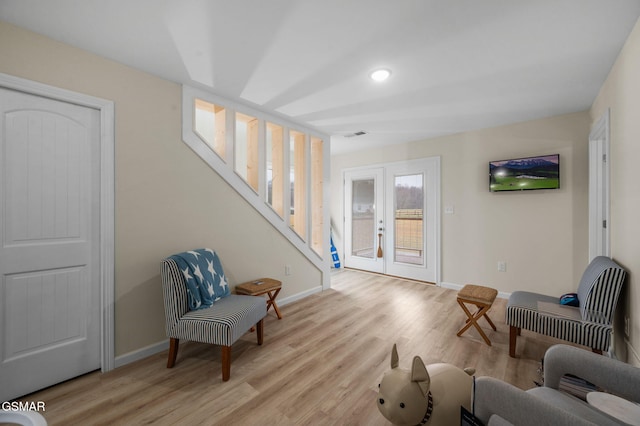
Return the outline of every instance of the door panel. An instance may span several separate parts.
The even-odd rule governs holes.
[[[81,284],[85,279],[86,268],[67,268],[63,270],[52,270],[11,275],[7,276],[5,288],[6,299],[9,303],[5,306],[6,322],[5,331],[7,336],[4,361],[9,362],[34,355],[42,351],[46,351],[61,343],[86,338],[86,328],[83,314],[86,307],[86,290]]]
[[[394,255],[386,258],[385,270],[387,274],[436,283],[438,279],[439,239],[438,229],[439,217],[439,157],[422,159],[390,164],[386,167],[387,182],[385,188],[390,200],[386,205],[386,216],[394,219],[392,225],[387,233],[386,250]]]
[[[364,171],[351,171],[345,173],[345,266],[375,272],[384,272],[383,259],[378,257],[378,249],[379,245],[378,229],[381,225],[380,222],[383,218],[383,169],[371,169]]]
[[[0,171],[4,178],[0,187],[0,204],[2,215],[0,258],[0,307],[3,313],[0,317],[0,382],[7,385],[0,389],[0,400],[14,398],[93,370],[100,367],[99,253],[99,112],[93,109],[6,89],[0,89],[1,142]]]

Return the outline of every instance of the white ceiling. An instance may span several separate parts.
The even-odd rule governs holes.
[[[213,93],[273,112],[332,135],[332,153],[342,153],[589,109],[640,12],[640,0],[222,0],[0,0],[0,19],[176,82],[210,87]],[[374,83],[367,74],[377,66],[392,69],[392,76],[386,83]],[[363,130],[368,135],[345,139],[344,135]]]

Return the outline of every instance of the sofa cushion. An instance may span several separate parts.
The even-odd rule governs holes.
[[[527,392],[543,400],[548,403],[573,414],[581,418],[587,419],[592,422],[601,426],[612,425],[619,425],[620,423],[608,415],[583,401],[562,391],[547,387],[539,387],[528,390]]]
[[[190,311],[184,314],[171,331],[187,340],[220,345],[230,346],[253,326],[266,316],[266,304],[264,298],[253,296],[231,294],[227,297],[219,299],[212,307]]]
[[[473,400],[474,414],[482,421],[489,425],[506,425],[511,424],[521,426],[561,425],[582,426],[586,425],[593,426],[598,424],[578,417],[575,413],[561,409],[548,401],[539,398],[512,385],[497,379],[489,377],[477,377],[473,392]]]
[[[498,415],[494,414],[490,418],[488,423],[487,426],[515,426],[510,422],[504,419]]]

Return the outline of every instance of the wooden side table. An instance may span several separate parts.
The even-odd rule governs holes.
[[[236,293],[245,295],[258,296],[266,294],[268,295],[268,300],[266,300],[267,306],[267,312],[272,306],[279,320],[282,319],[282,315],[276,303],[276,298],[280,291],[282,283],[278,280],[270,278],[261,278],[259,279],[240,284],[235,287]]]

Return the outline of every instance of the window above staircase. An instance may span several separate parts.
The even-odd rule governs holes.
[[[314,130],[261,111],[189,86],[183,86],[183,141],[196,153],[318,268],[323,272],[323,287],[328,289],[328,273],[330,266],[328,203],[329,159],[329,137]]]

